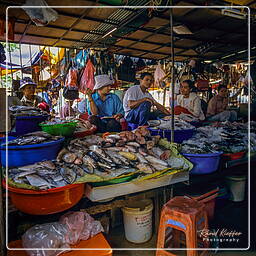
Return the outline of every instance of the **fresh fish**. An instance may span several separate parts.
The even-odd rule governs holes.
[[[136,153],[136,155],[140,163],[146,163],[147,165],[148,162],[144,157],[142,154],[138,153]]]
[[[82,168],[78,166],[74,166],[73,168],[77,175],[82,177],[83,175],[84,177],[85,172]]]
[[[160,157],[164,152],[165,151],[158,147],[154,147],[153,146],[152,151],[154,154],[155,155],[158,157]]]
[[[27,175],[26,178],[28,181],[30,185],[38,187],[47,187],[49,188],[54,186],[41,177],[37,175]]]
[[[146,145],[147,150],[151,150],[154,146],[155,145],[153,141],[148,141],[147,140]]]
[[[77,176],[76,171],[75,173],[72,169],[65,167],[67,168],[62,168],[60,169],[60,173],[64,180],[65,181],[69,184],[75,183],[73,182],[76,180]]]
[[[127,148],[129,152],[136,153],[137,151],[138,150],[134,147],[129,145],[125,145],[125,148]]]
[[[111,163],[112,163],[112,159],[110,158],[109,157],[105,152],[104,150],[95,145],[93,147],[92,145],[89,149],[93,151],[97,154],[103,159],[104,159],[104,161]]]
[[[126,159],[124,158],[125,161],[123,161],[121,160],[122,156],[121,158],[119,157],[120,155],[114,151],[109,150],[108,152],[107,150],[105,151],[106,153],[112,160],[116,165],[120,165],[125,164]]]
[[[138,148],[140,147],[140,144],[136,142],[127,142],[127,145],[132,146]]]
[[[140,171],[147,174],[151,174],[155,172],[154,168],[148,164],[142,163],[140,164],[138,164],[137,167]]]
[[[168,163],[155,157],[149,155],[145,157],[147,161],[153,164],[157,164],[165,166],[168,166]]]
[[[118,153],[122,156],[123,156],[129,160],[134,161],[138,160],[137,159],[137,157],[134,153],[128,152],[124,152],[122,151]]]
[[[96,169],[97,168],[97,164],[94,160],[94,158],[93,160],[90,156],[86,155],[83,157],[83,162],[84,164],[89,166],[93,169]]]
[[[37,164],[41,166],[52,170],[56,169],[56,168],[55,164],[51,161],[45,161],[37,163]]]
[[[61,162],[63,157],[66,153],[70,153],[69,152],[66,148],[64,148],[58,153],[57,160],[57,161]]]
[[[116,140],[120,140],[121,138],[121,136],[117,134],[111,134],[106,137],[108,138],[115,139]]]
[[[93,174],[95,169],[91,166],[85,164],[84,163],[81,167],[85,173],[92,174]]]
[[[71,152],[64,154],[62,158],[64,162],[68,163],[72,163],[76,160],[77,156],[73,153],[69,153]]]
[[[127,168],[129,169],[122,168],[118,168],[113,170],[112,170],[110,174],[112,177],[116,177],[126,174],[131,173],[136,171],[136,169],[134,168]]]
[[[16,179],[24,177],[28,175],[35,174],[36,172],[36,170],[27,170],[29,171],[20,172],[19,174],[15,175],[15,177]]]
[[[152,164],[152,168],[153,166],[155,170],[156,168],[157,171],[161,171],[167,168],[167,167],[162,165],[156,164]]]
[[[106,169],[112,169],[112,166],[101,162],[99,160],[98,164],[101,168]]]

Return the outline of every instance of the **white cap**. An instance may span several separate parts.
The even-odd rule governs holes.
[[[104,74],[105,75],[99,75],[95,76],[95,83],[94,90],[96,90],[108,85],[112,85],[113,84],[113,80],[110,79],[108,75]]]

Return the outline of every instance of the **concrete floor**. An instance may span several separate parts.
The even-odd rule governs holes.
[[[243,235],[240,240],[240,243],[237,248],[247,248],[247,202],[239,203],[235,203],[228,201],[221,205],[216,204],[215,221],[210,224],[216,228],[220,227],[233,230],[242,231]],[[147,248],[156,248],[156,233],[158,232],[153,232],[153,235],[150,241],[142,244],[135,244],[127,241],[125,238],[123,225],[116,228],[112,229],[106,237],[113,249],[114,248],[128,248],[132,250],[117,250],[119,249],[113,251],[113,256],[155,256],[155,250],[144,250]],[[218,250],[216,254],[213,250],[208,253],[208,256],[214,255],[221,256],[237,256],[256,255],[256,251],[222,251]],[[223,248],[229,247],[232,248],[236,246],[233,246],[225,244],[220,246]],[[186,255],[186,251],[184,251],[178,255]],[[136,250],[136,248],[144,248],[141,250]],[[239,215],[239,221],[237,220]]]

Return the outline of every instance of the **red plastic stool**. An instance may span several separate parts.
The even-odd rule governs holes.
[[[178,255],[170,252],[170,248],[181,248],[182,240],[181,232],[184,232],[186,244],[187,248],[209,248],[209,242],[205,239],[201,239],[201,242],[198,236],[198,230],[208,229],[208,220],[207,215],[204,204],[195,200],[185,197],[181,196],[177,196],[172,199],[165,204],[162,210],[161,215],[159,228],[158,233],[157,247],[156,256],[173,256]],[[187,250],[187,256],[192,256],[205,255],[208,251]],[[171,239],[173,242],[173,247],[167,247],[166,244],[169,239],[167,230],[172,227],[172,235]]]
[[[73,248],[104,248],[104,250],[73,250],[69,252],[66,252],[60,255],[67,256],[80,256],[84,255],[89,256],[112,256],[112,250],[102,233],[101,233],[87,240],[80,241],[77,245],[71,246]],[[7,252],[7,256],[28,256],[28,255],[25,250],[20,251],[14,250],[8,250]],[[22,241],[20,240],[16,240],[18,241],[13,241],[8,244],[9,248],[22,248]]]

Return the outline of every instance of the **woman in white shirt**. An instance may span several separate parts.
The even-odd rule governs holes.
[[[194,92],[193,93],[194,83],[190,80],[186,80],[181,83],[181,87],[180,88],[181,94],[177,96],[177,105],[175,108],[175,114],[179,114],[183,113],[185,114],[192,115],[195,119],[204,120],[205,116],[202,110],[200,97]]]

